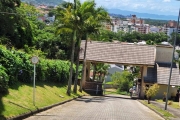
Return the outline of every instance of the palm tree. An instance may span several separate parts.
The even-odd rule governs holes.
[[[73,33],[72,46],[71,58],[70,73],[69,77],[68,84],[67,94],[70,95],[71,93],[72,78],[73,72],[74,55],[75,44],[76,40],[76,34],[78,26],[78,24],[76,24],[78,20],[78,17],[76,15],[76,10],[75,12],[76,6],[76,2],[75,0],[75,5],[74,5],[71,3],[66,3],[61,5],[57,8],[56,21],[55,21],[57,26],[56,33],[56,34],[65,33]]]
[[[82,26],[78,29],[78,33],[77,37],[78,35],[77,46],[78,44],[77,49],[77,56],[76,60],[77,58],[76,65],[76,74],[74,84],[74,88],[73,90],[75,94],[77,91],[77,83],[79,71],[78,72],[79,64],[79,57],[80,47],[82,36],[85,34],[87,34],[87,32],[90,28],[93,32],[93,29],[87,26],[93,25],[94,23],[93,24],[94,19],[93,21],[93,16],[94,12],[93,12],[95,9],[95,4],[94,0],[89,0],[85,1],[82,5],[79,0],[77,0],[77,15],[78,15],[80,19],[79,24],[79,26]]]
[[[105,76],[108,72],[108,68],[111,66],[108,64],[102,63],[98,63],[97,66],[97,71],[99,75],[99,81],[102,82],[103,82],[104,78],[102,81],[102,74],[105,78]]]
[[[75,42],[77,42],[77,46],[78,46],[77,50],[78,52],[77,56],[76,69],[76,77],[74,84],[74,88],[73,90],[76,94],[77,88],[78,71],[79,61],[79,57],[80,45],[83,34],[86,34],[86,36],[91,33],[97,33],[98,29],[102,26],[102,23],[101,22],[105,19],[101,19],[108,16],[107,12],[105,12],[105,10],[101,8],[96,8],[94,0],[89,0],[85,1],[82,5],[80,2],[80,0],[74,0],[74,3],[76,4],[68,3],[63,4],[57,8],[56,22],[58,23],[56,33],[59,34],[64,32],[65,33],[69,32],[69,33],[73,34],[72,46],[71,61],[70,75],[69,77],[67,94],[71,95],[70,94],[72,81],[73,65],[74,61],[74,56]],[[86,48],[85,46],[85,50],[86,52]],[[86,44],[87,46],[87,41]]]
[[[107,11],[103,8],[101,7],[95,8],[94,6],[94,10],[92,12],[92,16],[88,18],[87,22],[86,20],[85,28],[86,28],[84,32],[85,32],[86,36],[85,48],[84,51],[83,66],[82,73],[81,82],[82,82],[84,77],[84,72],[83,72],[85,68],[86,60],[86,54],[87,44],[88,34],[98,34],[100,29],[103,25],[103,22],[110,22],[110,18]],[[81,92],[82,90],[82,83],[81,83],[80,90]],[[94,3],[94,0],[93,1]]]

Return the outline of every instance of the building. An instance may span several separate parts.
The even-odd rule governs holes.
[[[154,33],[156,33],[160,32],[160,28],[159,28],[155,26],[150,26],[149,31],[149,32]]]
[[[104,22],[105,29],[108,30],[115,32],[122,31],[126,32],[130,32],[130,33],[134,31],[135,31],[145,34],[149,33],[149,24],[145,24],[144,20],[140,18],[137,18],[136,15],[132,15],[132,17],[127,19],[128,20],[122,20],[119,18],[115,18],[111,16],[110,19],[111,17],[111,23],[113,24],[105,23]]]
[[[171,38],[171,34],[174,32],[176,32],[177,28],[177,22],[175,21],[167,21],[169,22],[165,25],[164,26],[164,30],[163,30],[165,34],[169,36],[169,40]],[[178,33],[180,33],[180,29],[178,29]]]
[[[173,48],[171,45],[156,45],[134,44],[123,44],[119,43],[103,42],[92,41],[87,43],[86,61],[87,67],[84,72],[85,75],[87,70],[88,72],[90,68],[89,64],[92,63],[104,63],[119,64],[124,65],[139,66],[141,69],[141,75],[136,85],[136,88],[138,88],[139,92],[138,94],[140,98],[144,98],[145,94],[144,88],[149,87],[155,83],[159,84],[160,88],[160,89],[156,97],[157,98],[163,98],[163,95],[167,90],[170,72],[170,67],[172,58]],[[180,82],[179,67],[178,63],[174,63],[173,66],[172,71],[172,75],[170,85],[171,85],[170,89],[170,93],[168,97],[174,96],[175,95],[178,88],[173,86],[180,86]],[[88,80],[87,76],[83,79],[82,83],[85,89],[86,84],[86,80]],[[83,51],[80,55],[80,60],[83,60]],[[82,40],[81,44],[81,48],[84,49],[84,43]],[[102,86],[102,84],[98,83],[99,86]],[[96,82],[92,85],[96,86]],[[103,91],[103,89],[100,90]],[[101,88],[103,87],[98,87]]]

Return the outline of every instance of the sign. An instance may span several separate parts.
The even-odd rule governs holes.
[[[37,56],[33,56],[31,59],[31,61],[34,65],[34,75],[33,88],[33,103],[35,107],[35,83],[36,69],[36,65],[39,61],[39,58]]]
[[[31,59],[31,61],[33,64],[37,64],[39,62],[39,58],[37,56],[33,56]]]

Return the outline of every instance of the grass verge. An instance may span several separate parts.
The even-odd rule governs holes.
[[[9,89],[9,94],[3,96],[3,95],[0,96],[1,100],[0,103],[0,119],[10,118],[27,113],[34,111],[38,109],[65,101],[76,97],[84,95],[86,93],[80,93],[78,90],[77,94],[72,93],[69,97],[66,93],[67,87],[68,86],[55,83],[36,83],[35,96],[35,106],[33,103],[33,88],[31,84],[26,84],[18,82],[18,83],[10,88]]]
[[[156,105],[150,104],[148,104],[147,101],[143,100],[139,100],[141,103],[153,110],[157,113],[161,115],[161,116],[167,120],[171,120],[169,119],[174,118],[176,117],[167,111],[155,106]]]
[[[172,108],[179,109],[180,109],[179,102],[175,102],[171,100],[168,100],[168,105],[172,107]],[[166,103],[162,100],[155,100],[160,103]]]

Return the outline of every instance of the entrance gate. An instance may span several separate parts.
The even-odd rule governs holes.
[[[155,46],[146,45],[126,44],[118,43],[106,42],[102,42],[92,41],[87,43],[86,58],[86,67],[83,72],[85,77],[84,77],[82,82],[82,86],[85,91],[87,91],[91,92],[95,94],[103,94],[103,83],[97,82],[94,81],[90,82],[90,64],[93,63],[105,63],[114,64],[131,65],[140,66],[143,68],[147,68],[147,66],[154,66],[155,54]],[[83,61],[85,42],[86,41],[82,41],[81,44],[80,61]]]

